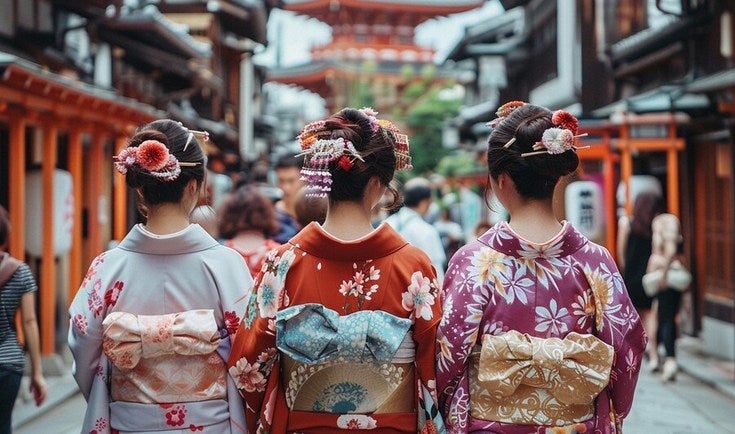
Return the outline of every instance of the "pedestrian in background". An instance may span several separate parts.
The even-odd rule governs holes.
[[[419,433],[443,428],[435,407],[434,376],[435,331],[440,317],[438,283],[429,259],[384,223],[376,229],[371,225],[372,209],[379,204],[396,170],[409,168],[408,138],[387,122],[378,120],[372,110],[346,108],[324,120],[307,125],[299,137],[306,159],[303,173],[309,181],[309,193],[326,197],[330,203],[324,224],[311,223],[269,257],[259,277],[233,347],[229,368],[245,400],[248,431],[281,434],[288,432],[315,433],[353,432],[368,428],[373,433]]]
[[[639,318],[628,297],[621,277],[608,250],[589,241],[571,224],[555,219],[552,196],[560,177],[576,171],[579,161],[574,144],[578,121],[571,114],[515,101],[499,108],[488,145],[489,183],[495,195],[511,216],[509,222],[502,221],[457,252],[451,260],[443,288],[443,316],[437,335],[437,386],[440,408],[451,433],[490,432],[517,434],[532,432],[564,432],[617,433],[630,409],[646,339]]]
[[[240,397],[227,373],[225,361],[229,355],[230,337],[236,330],[252,285],[252,279],[242,258],[237,252],[222,245],[198,225],[190,223],[190,215],[196,205],[204,182],[206,159],[196,133],[171,120],[158,120],[140,128],[114,160],[115,168],[125,176],[126,184],[138,194],[146,220],[144,224],[135,225],[117,247],[102,253],[94,259],[70,307],[69,345],[74,358],[73,374],[88,404],[82,432],[145,432],[172,433],[184,430],[208,433],[244,433],[244,414]]]
[[[658,284],[659,290],[655,296],[657,307],[656,345],[652,350],[657,356],[659,343],[664,347],[665,359],[661,367],[661,377],[663,381],[674,381],[678,370],[675,345],[678,332],[677,318],[681,304],[682,294],[687,288],[691,279],[683,249],[683,238],[678,217],[669,213],[663,213],[656,216],[652,222],[652,252],[648,262],[647,273],[659,272],[662,277]],[[671,268],[675,263],[683,269],[685,284],[674,282],[676,271]]]
[[[20,310],[20,316],[25,342],[30,357],[30,390],[37,405],[41,405],[46,397],[46,385],[42,370],[38,327],[36,317],[35,294],[37,287],[29,267],[24,263],[6,253],[11,230],[8,214],[5,208],[0,205],[0,434],[9,434],[12,430],[12,411],[19,391],[25,363],[24,351],[19,342],[14,319],[16,312]]]
[[[279,226],[279,230],[272,238],[277,242],[281,244],[285,243],[298,232],[301,228],[298,223],[295,208],[296,199],[299,191],[305,184],[302,180],[300,171],[304,161],[302,157],[295,157],[292,155],[282,155],[277,160],[274,167],[277,187],[282,191],[282,198],[276,202],[276,209]]]
[[[224,240],[224,245],[237,251],[245,259],[251,275],[255,276],[259,273],[269,251],[281,245],[268,238],[278,231],[278,226],[274,206],[268,197],[263,194],[258,187],[251,185],[243,185],[225,199],[220,212],[218,227],[219,233]]]
[[[424,178],[417,177],[408,180],[403,187],[404,206],[397,212],[385,219],[402,237],[428,255],[435,269],[439,281],[443,280],[446,255],[438,230],[433,226],[425,221],[423,217],[432,202],[432,187],[430,182]]]
[[[653,221],[655,217],[663,213],[665,209],[663,198],[658,193],[645,191],[638,194],[633,202],[632,217],[622,216],[618,222],[617,256],[623,279],[633,305],[639,314],[649,340],[646,352],[648,359],[648,369],[652,371],[659,371],[660,365],[657,348],[657,321],[656,314],[652,309],[654,298],[649,296],[643,288],[643,277],[647,272],[653,244]]]

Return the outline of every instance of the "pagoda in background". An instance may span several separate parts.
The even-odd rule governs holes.
[[[332,39],[328,44],[311,48],[311,62],[291,67],[273,69],[268,74],[267,81],[296,85],[318,94],[325,99],[328,112],[332,113],[345,106],[371,105],[380,112],[389,112],[400,105],[400,95],[405,86],[416,80],[426,80],[426,68],[435,69],[433,61],[435,53],[433,49],[417,45],[415,41],[415,30],[418,25],[430,19],[471,10],[481,6],[485,1],[471,0],[452,0],[448,1],[426,0],[293,0],[285,2],[284,9],[312,17],[330,26],[332,30]],[[446,80],[441,74],[428,73],[431,80]]]

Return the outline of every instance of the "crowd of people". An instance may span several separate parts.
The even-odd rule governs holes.
[[[619,433],[631,407],[643,353],[658,367],[656,341],[666,348],[665,375],[672,357],[680,292],[658,282],[658,333],[651,326],[651,299],[633,277],[671,264],[680,238],[672,238],[672,220],[652,205],[642,211],[643,194],[619,246],[622,276],[611,254],[554,214],[554,190],[561,178],[577,170],[577,120],[570,113],[515,101],[499,107],[487,148],[489,189],[507,214],[500,222],[487,222],[479,212],[482,197],[465,187],[442,193],[436,179],[412,178],[396,189],[395,172],[412,169],[408,136],[370,108],[348,108],[305,126],[298,138],[300,153],[281,157],[274,168],[277,188],[268,184],[267,170],[254,168],[247,181],[236,184],[215,209],[199,206],[207,162],[199,142],[201,134],[171,120],[159,120],[141,127],[113,162],[137,195],[145,222],[134,226],[124,240],[94,259],[70,308],[69,345],[74,356],[74,375],[88,403],[83,432],[335,433],[368,429],[378,433],[559,432]],[[43,391],[42,377],[33,386]]]

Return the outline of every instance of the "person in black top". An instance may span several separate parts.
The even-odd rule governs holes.
[[[656,337],[657,320],[652,310],[653,299],[646,294],[643,288],[642,279],[647,270],[648,263],[652,252],[652,222],[654,218],[665,211],[663,199],[660,194],[653,192],[642,192],[636,196],[631,217],[625,216],[621,217],[618,223],[618,237],[617,250],[618,264],[632,303],[639,313],[649,339],[647,351],[650,369],[657,371],[659,364],[658,356],[655,349],[657,348]]]

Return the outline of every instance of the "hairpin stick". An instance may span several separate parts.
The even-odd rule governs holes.
[[[514,136],[508,142],[507,141],[503,147],[507,149],[508,148],[516,141],[516,137]]]
[[[200,162],[179,162],[179,165],[185,167],[194,167],[202,163]]]
[[[521,154],[521,157],[525,157],[530,156],[544,154],[546,153],[554,155],[555,154],[553,154],[547,150],[541,150],[537,151],[524,153]],[[576,150],[591,148],[590,147],[590,145],[587,145],[583,146],[575,146],[570,149],[577,151]]]

